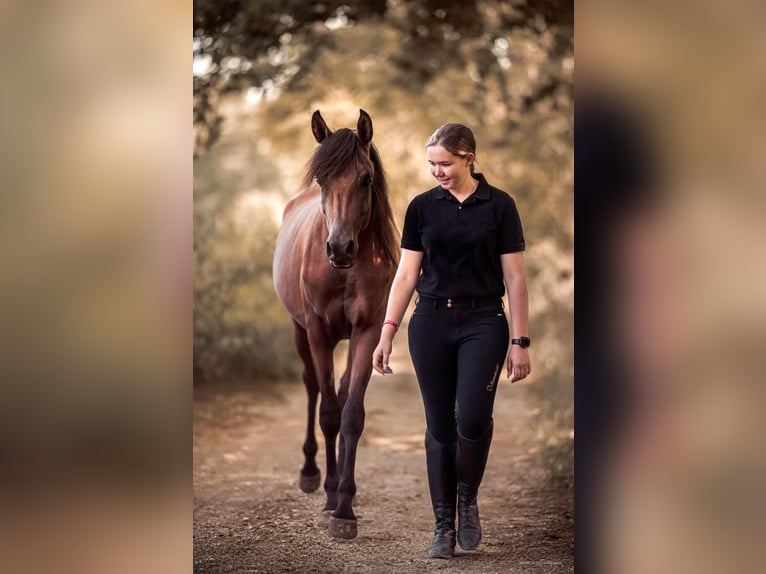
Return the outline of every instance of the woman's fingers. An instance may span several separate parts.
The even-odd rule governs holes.
[[[382,367],[383,363],[382,350],[377,347],[373,353],[372,362],[373,369],[379,373],[383,373],[383,369]]]
[[[512,383],[517,381],[523,379],[530,374],[531,369],[528,351],[517,346],[512,345],[508,355],[508,372]]]
[[[512,369],[513,375],[511,379],[512,383],[525,378],[530,374],[531,370],[529,365],[521,364],[515,364]]]
[[[390,352],[380,346],[374,350],[372,361],[374,370],[381,374],[390,374],[393,372],[390,368],[389,364]]]
[[[389,366],[390,354],[385,351],[383,351],[382,362],[382,373],[385,374],[392,374],[393,372]]]

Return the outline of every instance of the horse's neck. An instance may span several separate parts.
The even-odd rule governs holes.
[[[377,194],[375,200],[376,204],[371,217],[371,222],[368,228],[373,232],[374,238],[378,251],[387,253],[388,258],[394,258],[393,262],[396,266],[396,261],[398,257],[396,241],[397,232],[393,221],[387,196],[384,189]],[[379,222],[378,228],[381,234],[374,234],[374,221]]]

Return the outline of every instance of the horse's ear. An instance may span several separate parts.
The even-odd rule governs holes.
[[[371,118],[367,112],[360,108],[360,115],[357,126],[357,136],[363,144],[367,145],[372,141],[373,133],[373,127]]]
[[[317,109],[313,114],[311,124],[313,134],[318,143],[321,143],[330,136],[332,132]]]

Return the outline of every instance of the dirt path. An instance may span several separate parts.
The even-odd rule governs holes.
[[[411,574],[432,571],[478,573],[553,573],[573,571],[573,508],[571,484],[549,480],[537,454],[535,432],[531,425],[532,399],[524,386],[502,383],[497,395],[494,440],[479,499],[484,533],[478,552],[458,552],[453,560],[428,560],[423,556],[432,536],[433,525],[426,479],[423,443],[424,418],[416,381],[405,363],[399,362],[392,377],[373,376],[366,399],[367,420],[358,455],[356,508],[359,535],[353,542],[330,539],[320,511],[325,499],[322,489],[307,495],[297,488],[305,421],[306,400],[302,385],[286,384],[257,389],[242,385],[212,385],[195,388],[194,412],[194,573],[396,573]],[[323,453],[323,443],[318,430],[319,452]],[[324,457],[317,461],[324,472]]]

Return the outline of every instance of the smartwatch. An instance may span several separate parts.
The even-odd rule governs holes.
[[[530,338],[525,336],[525,337],[514,338],[511,340],[511,344],[518,345],[522,348],[528,348],[531,344],[531,340]]]

